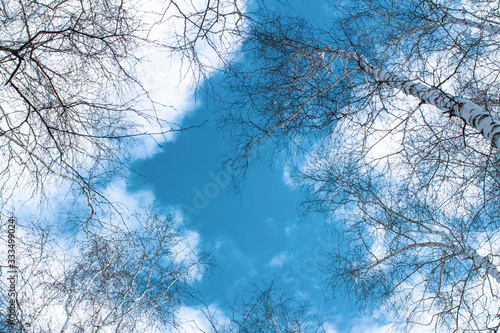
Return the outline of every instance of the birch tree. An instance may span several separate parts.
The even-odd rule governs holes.
[[[2,332],[150,332],[171,330],[176,327],[176,310],[190,297],[192,283],[201,277],[210,262],[205,254],[197,253],[186,244],[186,235],[177,230],[171,217],[163,216],[154,209],[137,212],[129,218],[135,222],[135,227],[130,229],[124,228],[121,222],[106,221],[106,227],[94,228],[93,232],[70,237],[55,224],[40,221],[29,224],[23,223],[18,228],[16,238],[17,273],[16,296],[16,317],[12,326],[7,321],[6,312],[2,311],[0,326]],[[4,310],[9,302],[8,286],[2,283],[0,303]]]
[[[54,187],[54,183],[68,183],[85,196],[89,204],[101,200],[97,188],[124,169],[119,166],[129,155],[134,138],[153,135],[161,136],[180,127],[169,123],[165,112],[169,107],[153,99],[143,80],[154,73],[140,73],[136,70],[147,55],[147,51],[163,52],[166,63],[173,53],[181,53],[185,66],[198,73],[206,73],[207,63],[200,60],[200,50],[205,44],[222,51],[225,32],[237,30],[242,13],[238,2],[208,1],[204,3],[177,1],[161,3],[105,0],[73,1],[31,1],[4,1],[0,7],[0,79],[2,83],[0,94],[0,147],[1,159],[0,172],[1,192],[0,205],[4,204],[14,194],[19,196],[19,188],[30,187],[25,193],[26,197],[44,195],[44,189]]]
[[[259,146],[268,143],[274,146],[274,155],[288,164],[296,163],[295,182],[306,189],[305,209],[322,212],[345,236],[345,244],[338,253],[332,252],[330,269],[331,285],[338,287],[340,281],[366,304],[382,307],[409,330],[419,324],[430,325],[438,330],[489,332],[497,330],[499,267],[498,256],[499,204],[499,147],[500,127],[496,80],[498,53],[496,29],[496,12],[492,2],[418,1],[399,2],[361,1],[350,7],[331,9],[336,18],[327,30],[312,26],[303,20],[288,17],[266,16],[249,30],[241,62],[226,71],[227,83],[231,95],[219,97],[229,106],[221,113],[220,125],[228,131],[235,150],[229,162],[238,174],[248,166],[250,154]]]
[[[343,223],[336,227],[343,239],[337,250],[330,253],[327,269],[329,285],[332,291],[354,295],[362,306],[371,305],[398,319],[398,323],[410,331],[419,331],[420,325],[429,326],[439,332],[456,331],[494,331],[498,329],[499,289],[498,235],[498,212],[486,212],[480,207],[471,207],[460,212],[450,212],[445,209],[437,209],[401,181],[389,184],[384,175],[372,172],[368,175],[358,169],[347,151],[344,156],[316,154],[308,160],[309,170],[301,175],[310,193],[306,202],[309,209],[323,213],[337,223]]]
[[[314,311],[308,302],[300,298],[288,295],[284,292],[276,285],[276,280],[268,283],[264,283],[262,287],[255,286],[249,291],[250,297],[241,297],[225,308],[230,317],[223,321],[218,321],[214,312],[208,305],[203,311],[210,324],[211,328],[209,332],[218,333],[227,333],[234,332],[245,333],[256,332],[260,333],[269,332],[282,332],[286,333],[301,332],[308,332],[322,333],[327,332],[327,327],[320,322],[313,314]],[[199,332],[206,332],[200,328]]]

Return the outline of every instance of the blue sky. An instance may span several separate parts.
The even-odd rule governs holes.
[[[220,165],[218,156],[227,149],[220,133],[205,127],[190,130],[178,136],[175,142],[166,143],[162,152],[151,159],[136,163],[132,168],[138,172],[131,182],[130,190],[150,190],[161,203],[166,203],[183,209],[187,228],[196,230],[201,234],[203,250],[214,254],[220,267],[215,273],[214,279],[203,280],[211,297],[234,296],[234,291],[229,285],[238,285],[241,281],[252,281],[281,274],[283,269],[301,262],[301,258],[313,255],[316,237],[324,236],[323,221],[319,218],[311,218],[300,224],[297,207],[301,199],[301,194],[287,186],[283,179],[283,170],[277,163],[271,166],[262,159],[249,169],[246,180],[239,193],[232,191],[225,181],[216,173]],[[201,123],[209,116],[211,106],[201,108],[185,123]],[[272,259],[280,254],[283,259],[283,267],[278,267],[276,259],[273,267],[268,265]],[[308,274],[312,279],[317,274]],[[304,285],[313,281],[304,281]]]
[[[217,173],[221,166],[221,155],[228,153],[229,149],[221,133],[212,127],[213,114],[218,108],[217,104],[200,93],[192,103],[197,105],[181,123],[186,127],[206,123],[202,126],[178,134],[174,140],[163,144],[161,151],[152,158],[138,161],[131,167],[135,172],[129,182],[128,191],[135,192],[144,190],[151,191],[159,203],[181,209],[186,229],[197,231],[200,237],[199,249],[213,255],[217,265],[214,270],[195,285],[206,302],[218,304],[231,303],[235,297],[245,295],[251,284],[276,279],[281,288],[291,295],[302,295],[310,299],[314,307],[323,314],[329,313],[328,321],[334,323],[337,332],[351,332],[355,321],[363,315],[358,313],[354,304],[342,297],[325,300],[326,295],[321,266],[326,264],[326,251],[337,245],[334,236],[328,233],[324,219],[319,216],[310,216],[302,223],[297,208],[303,198],[302,193],[286,184],[283,164],[267,159],[265,148],[261,153],[262,157],[249,168],[246,179],[239,192],[232,191],[227,184]],[[328,22],[324,1],[306,2],[290,2],[290,9],[279,6],[275,8],[318,21]]]
[[[246,179],[239,192],[232,191],[226,182],[216,173],[220,166],[220,155],[228,150],[221,133],[207,127],[195,128],[178,135],[175,141],[163,144],[163,150],[150,159],[140,161],[131,167],[137,172],[131,179],[129,188],[131,192],[146,190],[151,191],[159,203],[181,208],[187,229],[197,231],[201,236],[200,249],[213,255],[218,266],[196,285],[207,303],[231,301],[238,295],[243,295],[252,283],[258,283],[276,278],[283,289],[292,294],[300,293],[310,297],[318,307],[333,310],[336,315],[347,316],[351,308],[345,306],[346,299],[324,302],[324,288],[320,266],[326,264],[326,248],[335,245],[335,239],[327,233],[324,221],[320,216],[310,216],[302,223],[297,208],[303,197],[299,190],[294,190],[285,183],[283,167],[277,163],[269,163],[265,156],[257,161],[248,171]],[[200,124],[207,120],[216,106],[210,103],[205,103],[194,111],[183,125]]]

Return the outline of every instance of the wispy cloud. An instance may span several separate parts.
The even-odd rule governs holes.
[[[273,268],[281,268],[285,263],[285,262],[289,260],[290,256],[287,251],[284,252],[281,252],[281,253],[272,258],[268,265]]]
[[[205,307],[197,306],[199,307],[191,307],[187,306],[181,307],[178,313],[178,320],[181,326],[175,332],[188,333],[212,332],[212,323],[218,326],[227,324],[230,320],[216,304],[211,304]],[[211,318],[210,321],[207,317]]]
[[[283,172],[282,179],[283,181],[289,188],[294,189],[295,189],[297,185],[291,175],[290,168],[289,166],[284,166],[283,168]]]

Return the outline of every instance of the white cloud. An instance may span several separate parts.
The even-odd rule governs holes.
[[[123,211],[125,215],[129,215],[133,212],[138,210],[140,206],[147,205],[151,205],[154,200],[154,195],[152,192],[143,190],[141,191],[132,192],[128,191],[126,181],[123,179],[118,179],[113,182],[109,184],[103,192],[103,194],[111,204],[115,205],[119,209]]]
[[[289,258],[289,254],[286,252],[281,252],[281,253],[272,258],[268,265],[273,268],[281,268],[284,264]]]
[[[180,309],[177,314],[180,325],[179,329],[175,332],[187,333],[212,332],[212,325],[207,317],[207,316],[211,318],[211,320],[216,326],[229,324],[230,320],[229,319],[218,306],[214,304],[211,304],[204,308],[200,306],[196,307],[191,307],[185,306]]]
[[[146,109],[154,108],[152,116],[170,123],[179,125],[187,114],[196,108],[199,104],[195,96],[195,85],[224,65],[221,56],[227,56],[239,47],[242,39],[236,34],[232,34],[228,29],[244,23],[237,14],[230,14],[235,10],[233,1],[221,1],[218,5],[218,12],[227,14],[223,20],[216,20],[215,12],[209,11],[203,21],[208,22],[213,19],[214,25],[211,30],[221,32],[218,36],[209,35],[205,38],[198,38],[195,45],[196,57],[190,51],[172,53],[162,45],[174,45],[179,42],[179,36],[186,35],[184,18],[178,13],[179,9],[186,13],[201,12],[206,9],[206,1],[200,0],[181,2],[174,6],[167,2],[150,1],[142,0],[140,5],[143,21],[147,24],[144,30],[148,39],[156,42],[160,46],[156,47],[147,43],[139,52],[142,62],[135,68],[140,80],[148,92],[148,96],[140,104]],[[137,159],[148,158],[159,151],[158,143],[175,140],[175,131],[166,134],[147,136],[140,140],[140,144],[133,149],[132,156]],[[163,131],[154,121],[150,123],[141,118],[136,119],[148,133],[157,133]],[[198,29],[188,27],[187,35],[191,40],[199,33]],[[244,3],[238,3],[238,10],[245,10]],[[195,60],[187,58],[186,53]]]
[[[375,318],[371,316],[365,316],[356,318],[350,321],[349,327],[345,329],[340,329],[335,323],[327,321],[323,323],[323,328],[326,333],[387,333],[392,332],[393,328],[390,324],[386,325],[378,323]]]
[[[293,179],[290,172],[290,167],[285,165],[283,168],[283,174],[282,179],[285,184],[291,189],[295,189],[297,185],[295,181]]]
[[[389,325],[380,325],[377,323],[368,319],[362,319],[360,324],[358,324],[354,326],[350,329],[350,333],[387,333],[391,331],[393,326]]]
[[[298,225],[295,223],[288,223],[286,227],[285,228],[285,235],[287,236],[291,236],[293,232],[294,232],[298,229]]]
[[[155,198],[153,193],[145,190],[133,192],[128,191],[125,180],[120,179],[110,184],[105,190],[104,194],[120,213],[121,220],[126,224],[128,228],[138,228],[140,222],[133,214],[141,211],[145,208],[154,206]],[[175,253],[175,261],[179,263],[182,262],[196,262],[200,253],[199,244],[201,240],[201,236],[197,231],[185,229],[184,218],[180,210],[170,206],[161,206],[159,213],[171,217],[175,227],[181,232],[176,244],[172,249],[172,253]],[[202,277],[201,271],[195,271],[191,276],[194,282]]]

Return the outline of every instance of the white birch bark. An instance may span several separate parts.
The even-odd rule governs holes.
[[[489,258],[479,255],[475,250],[469,249],[463,250],[455,246],[450,246],[444,243],[440,242],[434,242],[432,241],[428,242],[411,244],[399,250],[388,255],[381,259],[378,259],[366,269],[365,274],[367,274],[374,268],[380,265],[386,261],[394,257],[414,248],[419,247],[442,247],[446,248],[463,253],[467,258],[472,260],[477,267],[485,270],[485,273],[491,275],[500,285],[500,272],[496,266],[487,259]]]
[[[355,52],[327,48],[326,52],[335,56],[341,57],[345,59],[357,61],[361,69],[368,74],[379,83],[383,83],[403,91],[406,95],[410,95],[418,98],[424,102],[435,106],[451,115],[459,117],[482,134],[495,147],[500,148],[500,123],[492,118],[488,112],[476,104],[468,100],[462,98],[449,96],[439,89],[429,87],[421,83],[415,82],[381,69],[369,63],[365,57]]]
[[[465,18],[456,18],[448,14],[442,19],[442,23],[445,24],[459,24],[470,27],[485,31],[491,34],[500,34],[500,27],[496,24],[488,22],[481,23]]]
[[[483,268],[486,272],[488,274],[492,276],[499,284],[500,282],[500,271],[489,261],[487,257],[484,257],[478,254],[476,251],[472,250],[466,250],[465,253],[468,258],[472,259],[476,266]]]
[[[463,255],[467,258],[473,261],[476,266],[485,270],[486,274],[488,274],[494,278],[500,284],[500,272],[498,268],[486,257],[479,255],[476,250],[469,248],[464,248],[455,244],[453,245],[446,245],[447,248],[457,253],[461,253]],[[446,234],[442,232],[437,233],[442,236],[444,240],[442,244],[450,243],[454,243]]]

